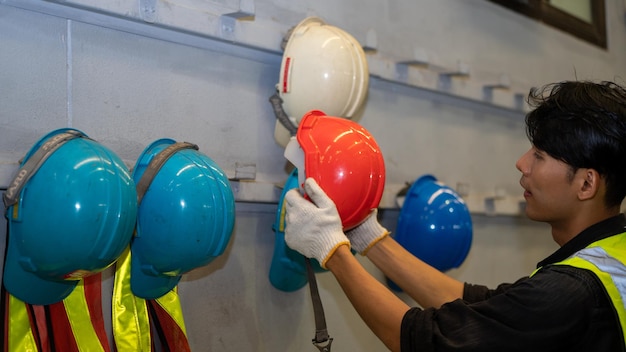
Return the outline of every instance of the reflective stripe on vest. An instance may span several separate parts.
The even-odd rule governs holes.
[[[62,301],[49,306],[50,318],[52,322],[52,332],[56,351],[80,351],[109,352],[110,349],[104,328],[104,323],[102,315],[101,286],[101,273],[83,278],[69,296]]]
[[[179,297],[175,288],[156,300],[146,300],[136,296],[132,292],[130,285],[130,276],[131,254],[129,246],[116,262],[116,269],[113,296],[113,333],[116,346],[118,351],[151,351],[153,344],[150,328],[151,322],[160,327],[157,331],[162,333],[162,344],[172,351],[182,352],[190,351]]]
[[[170,351],[183,352],[188,352],[190,351],[179,298],[177,291],[177,286],[163,296],[156,299],[147,301],[149,305],[151,314],[153,311],[155,324],[158,324],[160,328],[158,331],[162,332],[161,340],[162,344],[167,345]]]
[[[54,341],[54,350],[66,352],[109,352],[110,350],[102,316],[100,283],[101,275],[97,274],[80,281],[71,294],[62,301],[49,306],[30,305],[7,293],[7,305],[5,321],[7,330],[5,343],[8,351],[22,351],[43,352],[52,350],[50,344]],[[48,324],[46,316],[46,307],[47,311],[50,324]],[[85,279],[89,282],[87,291],[86,288]]]
[[[21,351],[36,352],[39,350],[37,344],[35,336],[31,327],[31,321],[28,310],[27,304],[7,292],[6,295],[6,302],[5,333],[5,345],[8,351]]]
[[[600,280],[605,288],[609,296],[617,314],[621,326],[622,336],[626,344],[626,237],[626,233],[622,233],[595,242],[564,260],[553,265],[567,265],[592,271]],[[531,276],[535,274],[540,269],[537,269]]]
[[[134,296],[131,291],[130,286],[130,247],[127,248],[118,259],[116,263],[116,268],[112,301],[112,316],[113,333],[115,344],[118,351],[129,351],[146,352],[151,351],[150,325],[147,308],[144,299]]]

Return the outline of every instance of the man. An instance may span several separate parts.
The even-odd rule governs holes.
[[[512,284],[502,284],[495,289],[460,282],[443,274],[413,256],[389,236],[389,232],[378,223],[376,210],[360,225],[344,234],[335,205],[312,178],[305,181],[305,190],[312,202],[305,199],[294,189],[286,195],[286,243],[305,256],[315,258],[334,275],[359,314],[377,336],[393,351],[624,351],[626,320],[626,217],[620,213],[620,205],[626,194],[626,90],[612,82],[564,82],[531,90],[527,101],[535,109],[526,116],[526,131],[532,146],[515,164],[522,174],[520,182],[526,201],[526,214],[530,219],[548,223],[559,249],[538,264],[536,271]],[[350,247],[366,256],[388,277],[420,304],[422,308],[410,308],[364,269],[350,252]]]

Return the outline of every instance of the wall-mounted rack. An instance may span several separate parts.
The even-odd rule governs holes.
[[[197,0],[183,0],[163,2],[155,0],[145,0],[106,2],[90,0],[0,0],[0,4],[38,12],[149,37],[246,57],[259,61],[279,62],[282,55],[280,45],[286,34],[294,23],[279,23],[273,20],[264,20],[257,17],[255,0],[239,0],[235,6],[232,0],[229,5]],[[371,76],[406,86],[424,89],[475,101],[479,103],[514,111],[525,111],[524,97],[529,87],[518,87],[512,84],[512,78],[506,73],[498,72],[478,75],[473,73],[469,64],[461,58],[443,60],[426,48],[420,47],[413,48],[411,57],[396,58],[378,50],[379,34],[371,28],[365,33],[350,33],[360,40],[367,55]]]

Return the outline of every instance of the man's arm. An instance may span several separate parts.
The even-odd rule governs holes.
[[[410,308],[385,286],[366,271],[350,251],[351,242],[343,231],[340,217],[335,205],[314,180],[309,178],[305,182],[304,187],[312,202],[308,201],[295,189],[288,191],[285,196],[286,216],[285,241],[289,247],[308,257],[317,259],[321,266],[330,270],[334,275],[357,311],[373,332],[393,351],[399,351],[401,344],[401,327],[404,316]],[[393,280],[410,292],[419,294],[414,298],[426,297],[432,288],[436,294],[448,291],[450,286],[455,289],[445,297],[462,294],[463,286],[460,282],[450,279],[435,269],[416,259],[393,240],[387,237],[388,232],[377,223],[374,214],[355,230],[364,234],[374,234],[374,239],[369,236],[360,244],[370,249],[367,255]],[[357,249],[361,253],[366,251],[359,245]],[[443,280],[446,284],[442,287],[437,285]],[[351,237],[361,236],[353,232]],[[427,273],[418,273],[425,269]]]
[[[390,279],[398,285],[424,308],[434,307],[438,308],[443,304],[462,297],[464,287],[463,283],[448,276],[415,257],[388,235],[367,251],[366,256]]]
[[[400,299],[365,270],[350,251],[349,246],[344,245],[339,247],[327,261],[326,266],[333,274],[358,313],[368,326],[391,351],[400,351],[400,338],[401,324],[405,313],[409,310],[409,306]]]

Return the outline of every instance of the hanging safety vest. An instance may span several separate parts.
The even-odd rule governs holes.
[[[622,233],[592,243],[585,248],[575,253],[567,259],[552,265],[567,265],[592,271],[601,281],[609,296],[619,319],[623,339],[626,346],[626,239],[626,233]],[[534,275],[539,269],[536,269],[530,276]]]
[[[75,352],[111,352],[104,325],[102,310],[101,283],[101,273],[83,278],[66,300],[47,306],[26,304],[3,289],[3,312],[4,324],[2,352],[48,352],[52,351]],[[117,265],[112,307],[113,333],[117,352],[150,352],[156,348],[150,326],[154,326],[163,351],[190,352],[181,306],[176,289],[155,300],[145,300],[133,295],[130,289],[130,252],[128,248],[119,259]]]
[[[3,351],[10,352],[18,351],[41,352],[53,351],[76,352],[84,351],[105,352],[111,352],[106,334],[102,312],[101,289],[101,273],[83,278],[69,296],[61,302],[45,306],[28,304],[15,297],[3,289],[4,301],[4,342]]]
[[[112,303],[113,325],[113,333],[117,351],[148,352],[153,350],[154,344],[151,332],[151,322],[155,325],[164,351],[186,352],[190,351],[179,297],[175,288],[163,296],[153,300],[146,300],[136,296],[132,293],[130,283],[130,276],[131,254],[129,246],[119,258],[116,264],[116,270]]]

